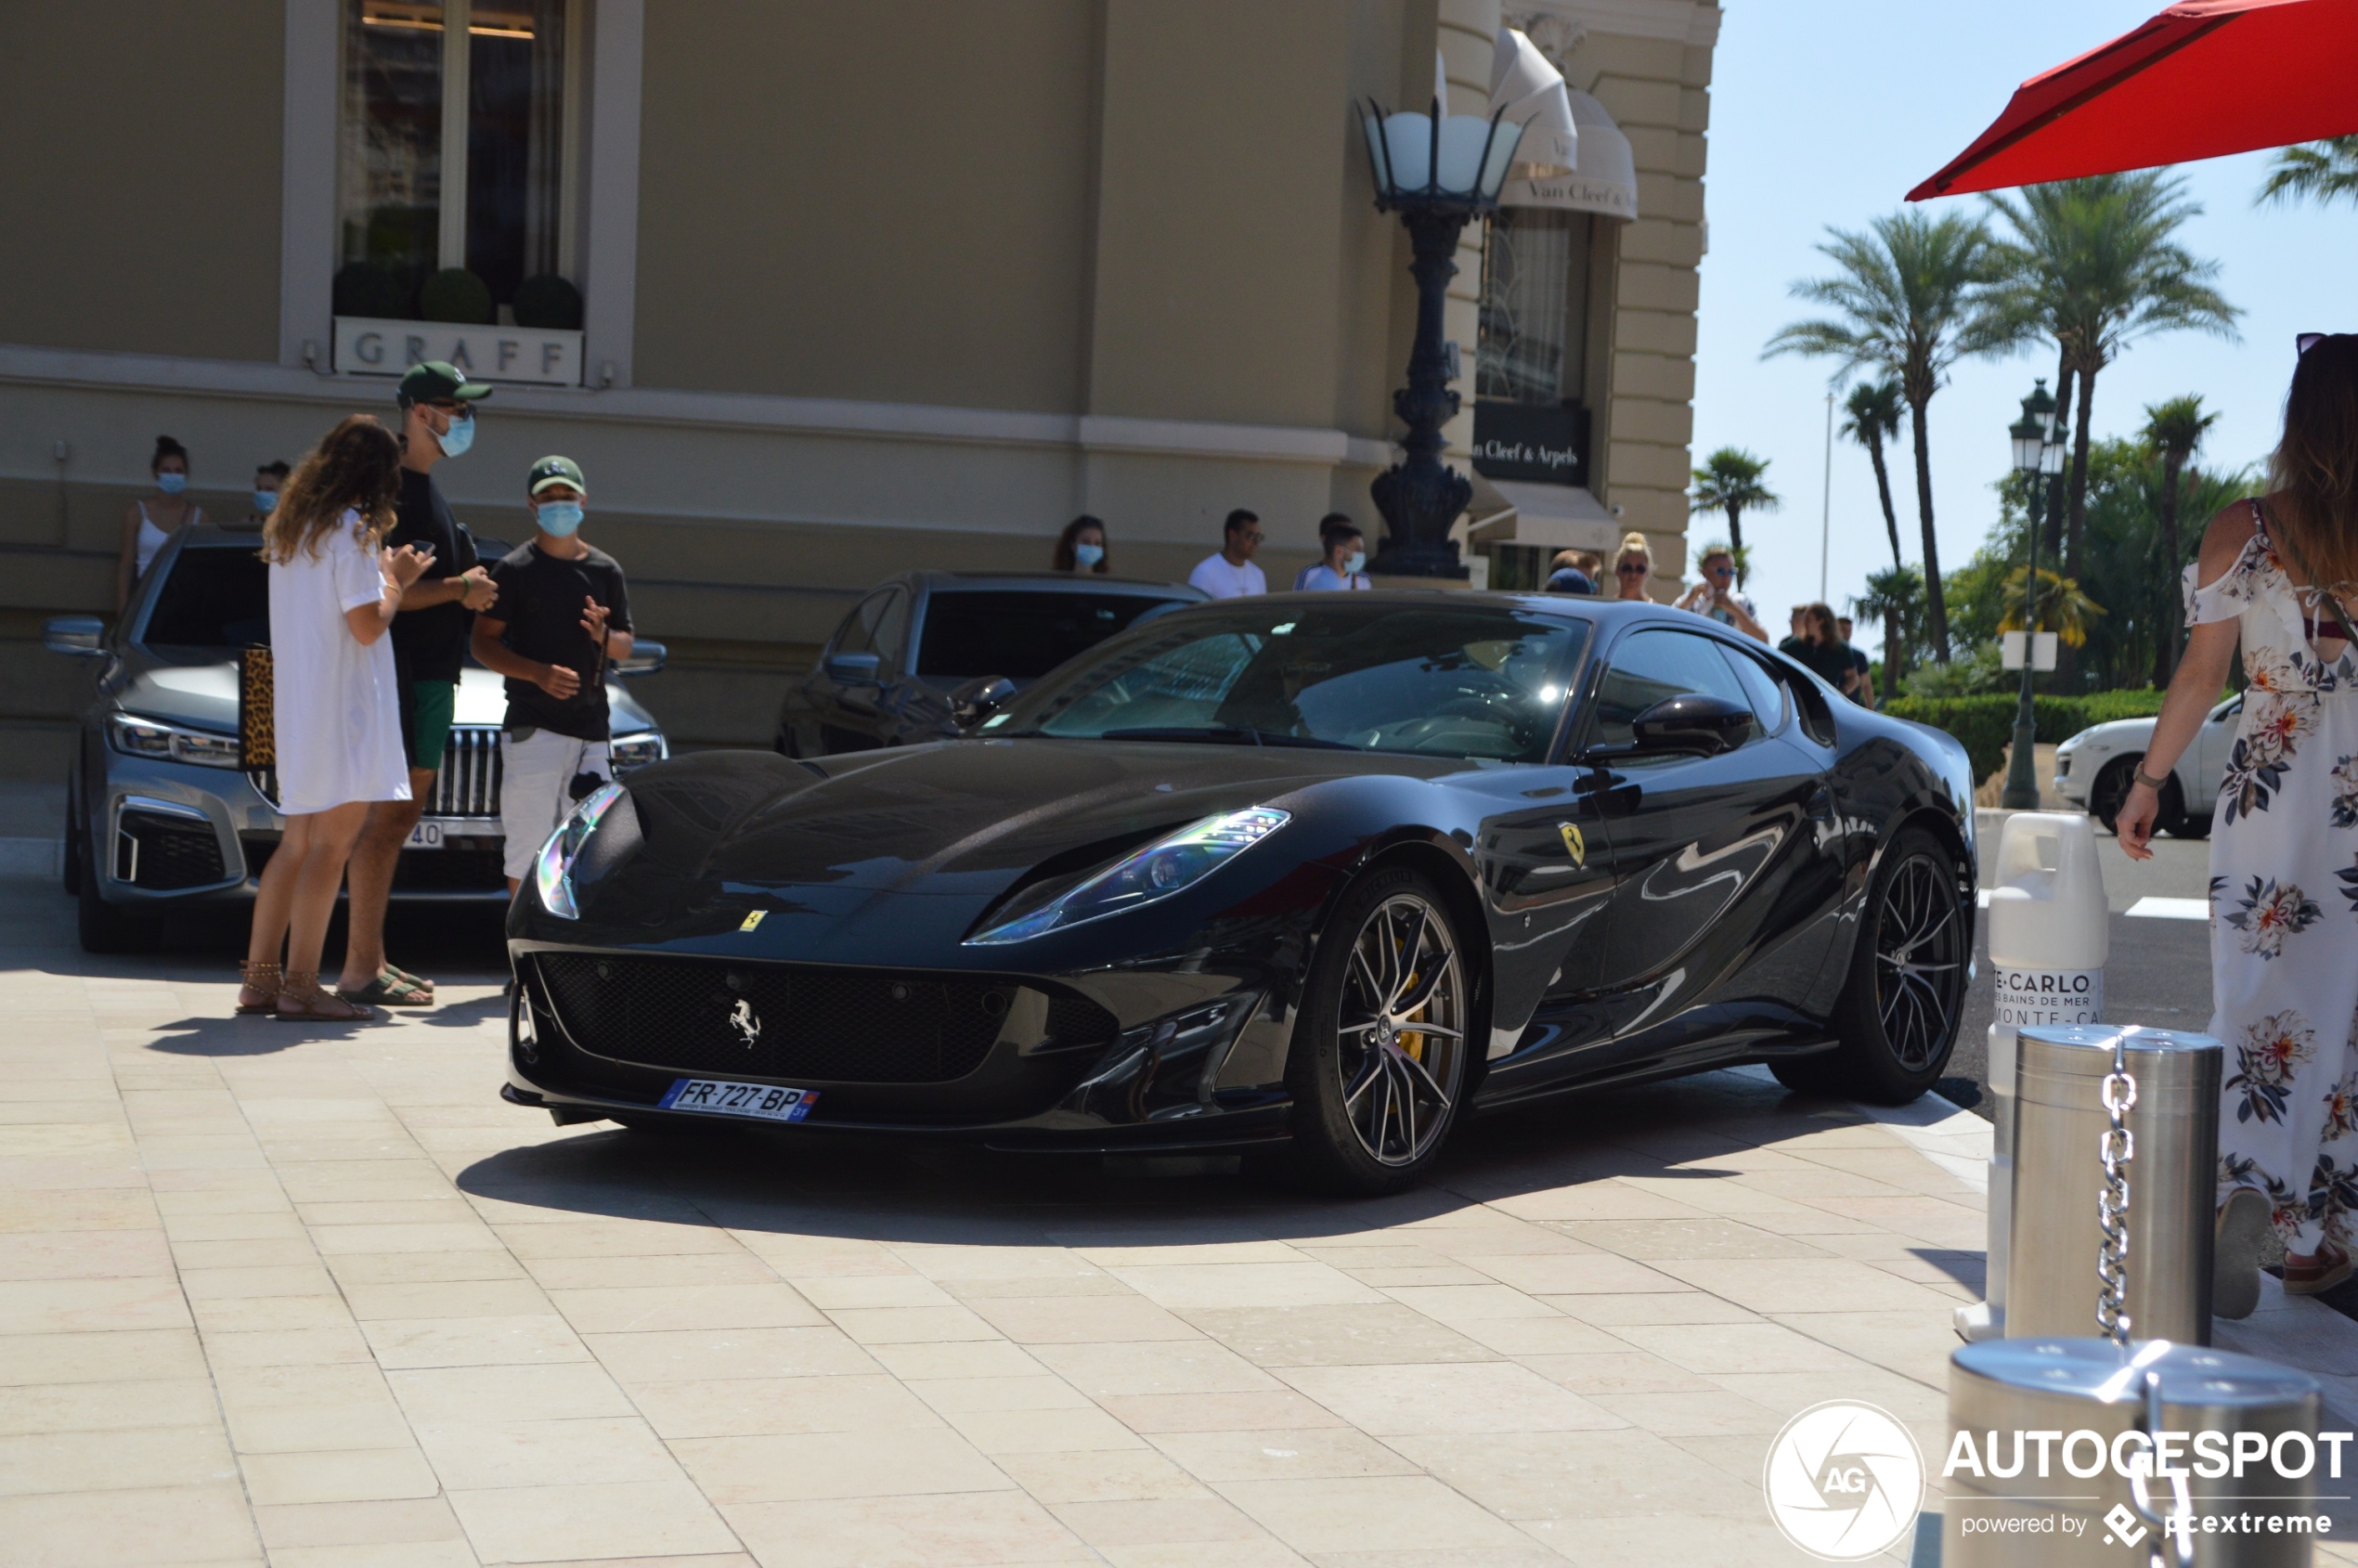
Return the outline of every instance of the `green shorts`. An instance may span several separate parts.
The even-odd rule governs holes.
[[[409,765],[417,770],[438,771],[446,751],[455,714],[456,681],[418,680],[408,684],[404,732]]]

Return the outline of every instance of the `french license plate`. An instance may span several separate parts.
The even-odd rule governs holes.
[[[819,1096],[819,1092],[776,1085],[683,1078],[676,1081],[659,1102],[656,1108],[755,1117],[784,1121],[804,1121]]]

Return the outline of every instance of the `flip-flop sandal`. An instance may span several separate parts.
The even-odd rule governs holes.
[[[345,1002],[359,1005],[409,1006],[432,1006],[435,1003],[433,995],[409,982],[389,967],[383,970],[367,986],[351,990],[340,988],[333,993]]]
[[[381,970],[381,976],[388,975],[424,993],[430,998],[435,991],[435,982],[429,978],[418,976],[392,965],[388,962]]]
[[[354,1003],[349,999],[318,987],[317,973],[288,972],[276,1000],[275,1017],[281,1021],[352,1022],[369,1020],[376,1016],[371,1008]]]

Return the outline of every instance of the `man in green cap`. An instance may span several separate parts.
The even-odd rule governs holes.
[[[605,663],[628,657],[634,643],[625,578],[619,564],[579,536],[587,497],[586,477],[572,459],[553,455],[538,460],[527,474],[527,503],[536,523],[536,535],[493,565],[499,604],[474,621],[472,648],[479,663],[505,676],[508,703],[503,725],[501,805],[505,868],[512,893],[530,870],[540,847],[587,790],[612,778]]]
[[[491,606],[498,592],[431,474],[438,460],[461,457],[471,447],[475,434],[474,405],[492,394],[490,385],[470,381],[447,361],[429,361],[411,366],[398,383],[403,454],[395,527],[383,542],[392,549],[412,544],[433,555],[424,574],[406,590],[391,630],[411,799],[373,803],[347,863],[349,942],[337,992],[352,1001],[392,1005],[431,1005],[433,984],[389,964],[384,952],[383,926],[394,874],[402,847],[426,809],[447,741],[473,613]]]

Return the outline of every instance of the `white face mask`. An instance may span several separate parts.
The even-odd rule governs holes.
[[[1364,570],[1367,559],[1364,550],[1353,551],[1344,561],[1342,570],[1345,576],[1356,576]]]

